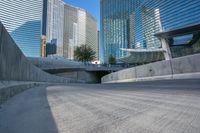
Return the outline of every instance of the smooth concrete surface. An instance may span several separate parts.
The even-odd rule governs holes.
[[[183,57],[177,58],[171,60],[167,60],[154,63],[147,64],[145,65],[139,66],[132,68],[126,69],[116,72],[109,74],[103,77],[102,78],[102,83],[113,83],[128,82],[141,81],[154,80],[173,79],[183,79],[196,78],[200,78],[200,54],[194,54],[196,55],[191,55]]]
[[[39,86],[40,84],[41,83],[31,82],[25,82],[9,81],[0,81],[0,104],[4,103],[6,101],[12,97],[26,90],[35,86]]]
[[[200,72],[200,54],[194,54],[196,55],[185,56],[187,57],[182,57],[171,60],[172,66],[173,74],[191,73],[193,73]]]
[[[137,78],[148,77],[160,76],[167,75],[171,75],[172,73],[170,62],[171,61],[166,60],[168,61],[162,61],[154,63],[151,63],[149,64],[136,67],[136,72]]]
[[[192,80],[172,80],[149,82],[140,82],[120,84],[102,84],[98,85],[88,84],[75,85],[70,84],[66,86],[59,85],[53,86],[44,86],[30,89],[14,97],[2,105],[0,111],[0,131],[3,133],[199,133],[200,131],[200,84],[199,80],[196,79]]]
[[[128,79],[132,78],[136,78],[135,70],[136,72],[135,68],[131,68],[127,69],[119,71],[118,76],[119,74],[118,79],[119,80]]]
[[[0,21],[0,80],[11,80],[26,81],[30,81],[49,82],[60,82],[64,83],[71,82],[80,82],[76,80],[74,80],[68,79],[51,75],[43,71],[30,63],[26,58],[21,51],[17,46],[14,41],[4,27]]]
[[[3,133],[58,133],[57,129],[56,128],[56,122],[55,124],[54,119],[51,114],[51,113],[46,96],[46,91],[44,88],[40,87],[36,87],[23,92],[18,95],[14,96],[13,98],[9,100],[5,103],[1,105],[0,112],[0,132]],[[11,105],[10,107],[8,106]]]
[[[61,77],[63,77],[68,78],[76,80],[85,81],[87,83],[98,83],[99,81],[97,74],[98,73],[83,71],[74,71],[70,72],[67,72],[54,74]]]
[[[8,87],[22,84],[26,83],[27,82],[20,81],[22,82],[18,81],[1,81],[0,79],[0,89],[3,88],[4,88]],[[33,82],[29,82],[27,83],[32,83]]]
[[[135,73],[135,68],[127,68],[129,69],[125,69],[117,72],[112,72],[114,73],[109,74],[109,76],[104,76],[106,77],[106,81],[112,81],[110,82],[114,81],[118,81],[127,80],[129,79],[134,80],[135,76],[136,76]]]

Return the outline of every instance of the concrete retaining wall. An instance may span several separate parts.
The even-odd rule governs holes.
[[[136,73],[138,81],[140,79],[142,80],[145,76],[146,78],[151,77],[158,77],[156,76],[164,77],[168,78],[168,76],[172,75],[171,64],[170,66],[170,61],[159,61],[161,62],[151,63],[149,64],[136,67]]]
[[[55,74],[55,75],[68,78],[76,80],[86,81],[84,82],[88,83],[98,83],[100,79],[98,79],[97,74],[94,72],[80,71],[72,71],[74,72],[69,72],[59,73]]]
[[[39,83],[27,82],[22,82],[14,83],[11,81],[9,81],[5,84],[1,82],[0,83],[0,104],[4,103],[5,101],[14,96],[30,88],[37,86],[39,86]]]
[[[30,81],[49,82],[59,82],[63,83],[74,82],[78,82],[80,81],[54,76],[43,71],[32,64],[28,61],[21,51],[17,46],[14,41],[4,27],[0,21],[0,80],[11,80],[26,81]]]
[[[127,69],[113,73],[110,74],[103,77],[102,79],[102,83],[109,83],[128,82],[140,81],[149,80],[153,80],[170,79],[174,79],[193,78],[200,78],[200,54],[194,54],[196,55],[192,55],[178,58],[172,60],[162,61],[145,65],[140,66],[132,68]]]
[[[178,58],[171,60],[173,72],[175,74],[187,73],[191,73],[200,72],[200,54],[195,54],[197,55],[193,55],[185,57]]]

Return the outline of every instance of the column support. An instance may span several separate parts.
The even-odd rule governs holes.
[[[161,39],[162,49],[164,50],[164,54],[165,60],[171,60],[172,58],[171,52],[170,49],[169,44],[165,38],[161,38],[160,41]]]

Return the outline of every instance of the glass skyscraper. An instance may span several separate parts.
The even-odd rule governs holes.
[[[4,25],[18,46],[26,56],[36,57],[40,57],[41,55],[41,46],[42,28],[43,8],[43,2],[45,2],[45,0],[1,0],[0,3],[0,20]]]
[[[85,10],[69,5],[65,5],[64,0],[12,0],[14,1],[6,0],[0,0],[0,20],[4,25],[18,46],[26,56],[31,57],[44,57],[48,55],[49,47],[47,47],[46,43],[49,44],[53,42],[52,46],[56,44],[56,52],[54,55],[67,58],[69,59],[73,59],[74,49],[78,46],[85,44],[89,45],[96,53],[98,59],[98,35],[97,22],[95,18],[89,14]]]
[[[63,55],[63,38],[64,20],[64,1],[62,0],[48,0],[47,7],[47,24],[46,41],[49,43],[56,40],[56,44],[57,48],[56,55],[62,57]]]
[[[98,59],[98,33],[97,22],[95,18],[89,14],[84,10],[80,8],[65,4],[64,11],[64,34],[63,38],[64,42],[64,49],[63,54],[64,52],[64,57],[68,59],[74,59],[74,51],[77,46],[86,45],[90,46],[92,49],[92,50],[96,52],[96,56]]]
[[[160,40],[155,37],[155,33],[164,32],[193,25],[200,24],[200,0],[122,0],[101,0],[101,50],[102,54],[101,59],[107,62],[110,55],[112,55],[117,58],[121,58],[127,56],[127,52],[120,50],[123,48],[146,49],[151,48],[161,48],[161,44]]]
[[[117,57],[115,58],[119,58],[125,56],[126,56],[126,52],[121,51],[120,48],[128,48],[128,40],[129,36],[128,31],[129,31],[128,20],[130,16],[135,10],[135,8],[136,0],[101,0],[101,44],[103,44],[103,48],[102,46],[101,52],[103,52],[103,59],[106,63],[110,55]]]

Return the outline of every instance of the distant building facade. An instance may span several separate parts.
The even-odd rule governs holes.
[[[56,56],[64,57],[70,59],[74,59],[74,51],[76,47],[85,44],[89,45],[96,52],[96,56],[98,59],[98,41],[97,22],[95,18],[89,14],[85,10],[69,5],[65,5],[64,0],[31,0],[21,1],[17,0],[11,1],[2,0],[0,3],[0,20],[4,25],[18,46],[26,56],[33,57],[44,57],[52,50],[51,46],[56,45]],[[48,45],[53,43],[54,41],[53,45]]]
[[[23,1],[15,0],[11,0],[13,1],[7,0],[1,0],[0,3],[0,20],[4,25],[18,46],[26,56],[36,57],[40,57],[41,55],[41,40],[43,29],[42,30],[43,16],[43,6],[46,1],[47,0],[21,0]]]
[[[95,55],[96,59],[94,60],[98,60],[99,53],[98,46],[99,48],[98,43],[98,28],[96,19],[92,16],[90,14],[86,13],[86,42],[85,44],[89,45],[96,54]]]
[[[47,24],[46,39],[47,43],[49,43],[56,39],[57,40],[56,42],[57,50],[56,52],[57,56],[63,56],[63,38],[64,20],[64,1],[62,0],[48,0],[47,9]]]
[[[102,50],[103,56],[101,57],[104,62],[108,62],[109,56],[114,56],[118,59],[129,56],[128,52],[121,50],[124,49],[157,49],[163,47],[161,42],[154,34],[161,32],[166,32],[175,29],[200,24],[200,4],[199,0],[139,0],[101,0],[101,40]],[[175,42],[179,39],[173,39],[173,38],[169,41]],[[194,37],[196,33],[192,33]]]
[[[136,5],[135,5],[137,0],[101,0],[101,43],[103,46],[102,52],[104,52],[103,55],[104,61],[107,62],[109,57],[112,56],[119,58],[127,55],[127,53],[123,51],[120,50],[120,48],[128,48],[128,40],[129,36],[128,32],[129,30],[128,21],[130,16],[135,10]]]
[[[97,60],[101,61],[100,60],[100,31],[98,31],[98,48],[97,46],[98,50],[97,49],[98,52]]]
[[[57,47],[56,43],[57,45],[57,41],[58,40],[55,39],[51,40],[51,42],[46,44],[46,57],[56,55],[57,51]]]
[[[63,47],[64,47],[63,52],[63,56],[68,59],[74,59],[74,51],[77,46],[85,45],[85,44],[90,46],[96,53],[96,58],[98,55],[98,35],[97,22],[94,17],[89,14],[84,10],[80,8],[65,4],[64,9],[64,25],[63,38],[64,42]]]

